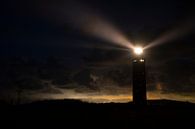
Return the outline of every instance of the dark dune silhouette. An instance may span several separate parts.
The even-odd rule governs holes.
[[[173,101],[169,100],[152,100],[148,101],[148,106],[141,108],[142,107],[137,107],[131,103],[108,103],[104,104],[86,103],[76,100],[48,100],[44,101],[40,101],[27,104],[17,105],[11,105],[1,104],[1,126],[5,126],[7,129],[9,126],[13,126],[16,128],[79,128],[117,128],[121,129],[128,128],[138,128],[142,127],[147,128],[178,128],[178,127],[195,128],[193,118],[195,114],[195,104],[190,103],[186,102]]]

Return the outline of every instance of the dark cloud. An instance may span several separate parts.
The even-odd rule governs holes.
[[[183,92],[187,92],[194,91],[195,89],[193,85],[190,80],[191,76],[195,75],[194,74],[194,68],[195,62],[193,60],[189,59],[178,59],[174,60],[168,61],[164,69],[166,70],[164,71],[166,74],[167,88],[170,90]],[[172,67],[167,67],[170,66]]]

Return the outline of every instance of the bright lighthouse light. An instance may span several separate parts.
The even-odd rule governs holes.
[[[135,47],[137,48],[134,48],[134,53],[137,55],[141,55],[143,52],[143,48],[139,47]]]

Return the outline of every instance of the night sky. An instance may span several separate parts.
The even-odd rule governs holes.
[[[0,71],[0,99],[6,100],[10,102],[15,101],[20,98],[23,102],[40,99],[62,99],[67,98],[84,100],[90,102],[124,102],[131,101],[131,69],[132,49],[126,44],[140,45],[145,48],[144,55],[146,59],[147,75],[147,87],[149,99],[172,99],[186,101],[195,102],[195,33],[194,29],[195,25],[194,4],[186,1],[172,0],[149,0],[122,0],[118,1],[112,0],[100,0],[96,1],[86,0],[60,0],[56,1],[50,0],[4,0],[1,2],[0,25]]]

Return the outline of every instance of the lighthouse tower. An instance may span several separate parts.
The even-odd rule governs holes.
[[[135,48],[134,53],[135,51],[135,56],[132,62],[133,64],[133,103],[137,106],[143,106],[147,105],[147,101],[146,88],[146,82],[145,65],[145,60],[142,56],[143,51],[142,48]]]

